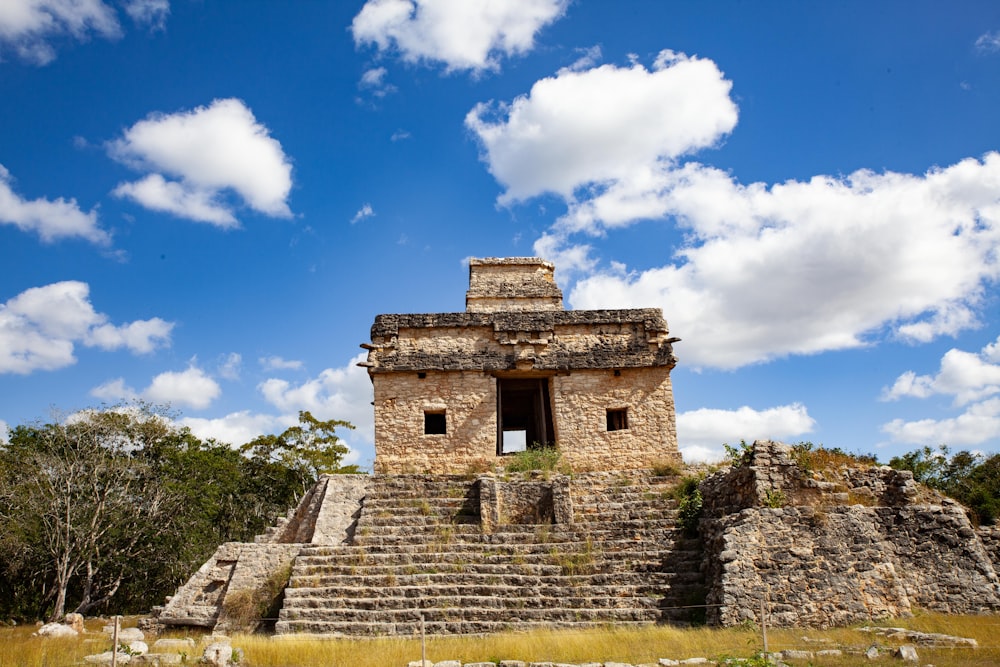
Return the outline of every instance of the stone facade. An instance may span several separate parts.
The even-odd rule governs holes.
[[[619,469],[637,469],[663,462],[679,463],[670,371],[676,363],[666,323],[658,309],[565,311],[551,264],[535,258],[471,259],[467,312],[378,316],[372,328],[367,367],[374,386],[375,408],[376,471],[391,473],[435,472],[456,473],[493,467],[511,452],[536,446],[555,445],[565,463],[577,470],[605,469],[610,463]]]

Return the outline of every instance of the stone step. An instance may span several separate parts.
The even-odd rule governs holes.
[[[501,588],[491,589],[474,589],[456,594],[422,595],[419,588],[400,589],[399,595],[375,597],[347,596],[335,598],[324,597],[295,596],[286,601],[286,618],[293,618],[307,610],[326,609],[343,611],[358,610],[394,610],[431,608],[460,608],[475,607],[505,609],[544,608],[558,607],[573,608],[626,608],[649,609],[658,608],[664,596],[634,591],[614,596],[591,594],[583,591],[575,595],[558,595],[560,588],[553,591],[539,591],[534,594],[524,594],[518,591],[505,591]]]
[[[530,543],[476,543],[460,541],[435,544],[424,543],[353,546],[346,545],[304,549],[297,559],[299,563],[319,563],[325,561],[343,564],[362,564],[388,559],[395,559],[401,563],[445,560],[449,562],[533,562],[539,558],[557,557],[561,555],[587,553],[595,556],[627,561],[678,558],[688,553],[695,554],[698,550],[683,539],[669,540],[636,540]]]
[[[445,573],[441,572],[404,574],[390,572],[352,575],[296,575],[292,579],[287,590],[290,597],[336,597],[342,595],[380,597],[400,595],[399,591],[406,591],[409,598],[423,590],[426,594],[454,595],[476,589],[481,594],[503,592],[536,594],[540,591],[555,589],[574,591],[601,588],[601,595],[631,595],[661,588],[687,576],[689,583],[700,578],[693,573],[666,573],[660,572],[638,573],[630,572],[565,575],[544,573]]]
[[[325,622],[301,620],[291,621],[279,620],[276,626],[276,634],[289,634],[293,633],[341,636],[393,636],[397,637],[420,636],[422,630],[429,636],[460,634],[468,635],[491,634],[514,631],[528,631],[536,629],[573,628],[590,625],[600,625],[607,621],[587,624],[576,621],[542,621],[502,619],[498,621],[433,621],[422,624],[418,622],[384,622],[380,623],[366,622],[357,623],[349,622]],[[656,621],[627,621],[617,620],[615,626],[638,626],[649,625]]]
[[[553,606],[542,608],[526,608],[512,609],[496,607],[435,607],[375,610],[357,609],[283,609],[278,621],[342,622],[363,623],[419,623],[422,615],[426,622],[471,621],[501,621],[505,619],[515,623],[524,620],[538,622],[565,621],[579,623],[616,623],[620,621],[638,621],[655,622],[662,618],[661,610],[654,608],[604,608],[568,607],[560,606],[560,600],[552,600]]]

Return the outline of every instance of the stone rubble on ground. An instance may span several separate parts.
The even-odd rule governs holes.
[[[857,629],[860,631],[882,636],[889,639],[909,641],[918,645],[932,647],[971,648],[978,648],[978,642],[973,638],[966,638],[937,633],[927,633],[896,627],[877,627],[865,626]]]

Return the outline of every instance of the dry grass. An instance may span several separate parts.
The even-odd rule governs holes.
[[[762,649],[760,632],[754,628],[711,629],[658,626],[638,628],[610,627],[585,630],[555,630],[482,636],[436,637],[427,638],[427,658],[432,661],[452,659],[464,662],[514,660],[574,663],[619,661],[633,664],[655,663],[658,658],[720,657],[750,657]],[[410,661],[420,660],[420,637],[400,637],[364,640],[354,639],[274,638],[258,635],[236,635],[232,644],[243,649],[247,667],[405,667]],[[931,663],[939,667],[984,667],[1000,664],[1000,616],[957,616],[923,613],[909,619],[898,619],[880,624],[976,638],[980,649],[935,649],[918,647],[921,665]],[[57,667],[80,663],[84,655],[105,650],[110,642],[85,644],[80,640],[51,640],[29,637],[34,627],[0,628],[0,667]],[[773,651],[785,649],[815,650],[838,647],[862,651],[877,640],[852,628],[821,630],[797,628],[769,631],[769,648]],[[841,658],[816,658],[808,663],[817,667],[844,667],[860,665],[898,665],[887,652],[883,659],[871,663],[856,654],[846,654]],[[87,626],[99,630],[100,621]],[[876,639],[888,647],[885,639]]]

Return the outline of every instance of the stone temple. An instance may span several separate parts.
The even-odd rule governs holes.
[[[374,387],[376,458],[372,475],[324,475],[289,514],[252,543],[225,543],[153,616],[157,624],[226,630],[272,628],[275,632],[362,636],[428,633],[482,633],[558,626],[708,622],[727,626],[767,619],[770,625],[833,625],[908,614],[917,607],[960,614],[1000,610],[1000,529],[972,527],[964,507],[914,483],[911,474],[884,467],[812,469],[790,446],[758,441],[736,465],[718,470],[683,466],[678,447],[670,372],[676,363],[666,323],[659,309],[565,311],[551,264],[536,258],[472,259],[465,312],[377,316],[372,329],[366,365]],[[560,460],[556,469],[513,474],[505,469],[520,450],[554,447]]]
[[[562,293],[555,283],[552,264],[535,258],[471,259],[465,313],[378,315],[373,326],[366,365],[374,385],[376,472],[394,474],[413,472],[458,473],[491,468],[509,454],[531,447],[557,446],[564,464],[575,470],[604,469],[610,460],[619,469],[648,468],[657,463],[679,462],[670,372],[676,363],[666,323],[659,309],[566,311],[563,307]]]

